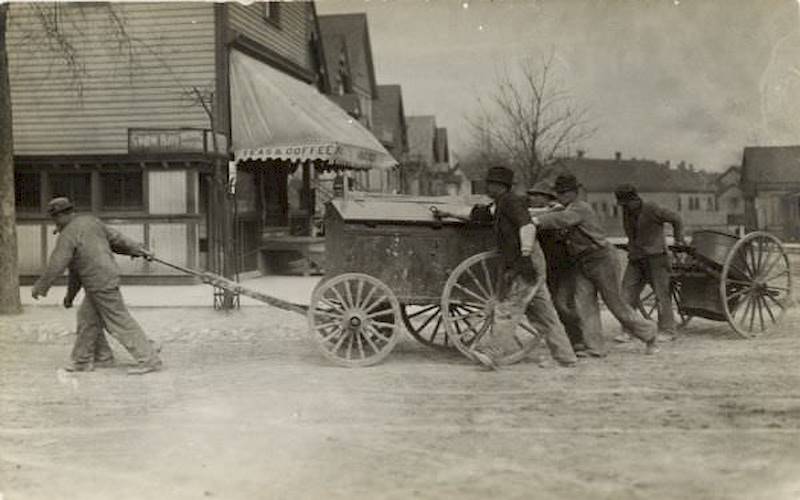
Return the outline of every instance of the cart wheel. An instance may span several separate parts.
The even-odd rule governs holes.
[[[477,254],[466,259],[457,266],[450,275],[444,287],[441,309],[444,325],[450,341],[464,354],[472,359],[471,348],[478,340],[491,331],[494,309],[497,299],[496,293],[498,278],[496,269],[499,255],[496,251]],[[515,337],[517,349],[513,352],[498,360],[499,364],[511,364],[520,361],[540,342],[538,334],[524,319],[520,324]]]
[[[446,331],[441,313],[441,304],[426,304],[428,305],[415,306],[405,305],[401,306],[401,315],[406,328],[411,335],[417,340],[423,344],[435,348],[450,349],[454,347]]]
[[[725,314],[729,323],[736,333],[747,338],[757,337],[780,322],[785,312],[792,303],[792,291],[791,270],[788,258],[780,240],[774,236],[763,232],[753,232],[738,241],[727,255],[720,279],[720,295]]]
[[[399,324],[401,315],[399,303],[392,291],[380,281],[368,275],[355,273],[346,273],[326,280],[320,283],[313,292],[308,313],[309,327],[322,351],[326,357],[341,365],[351,367],[367,366],[378,363],[388,355],[396,344],[401,334]]]
[[[657,305],[655,293],[650,284],[648,284],[643,288],[637,308],[644,318],[655,321],[657,318]],[[693,317],[682,310],[681,294],[680,283],[673,281],[671,284],[671,291],[673,310],[677,317],[678,321],[678,328],[684,328],[690,321]]]

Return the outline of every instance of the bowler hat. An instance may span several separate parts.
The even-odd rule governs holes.
[[[620,184],[615,190],[615,195],[617,200],[621,202],[634,200],[639,198],[636,187],[631,184]]]
[[[70,200],[66,197],[56,197],[49,202],[47,207],[47,211],[50,216],[55,216],[59,214],[71,211],[75,208],[74,207]]]
[[[571,191],[575,191],[577,192],[579,188],[579,184],[576,177],[572,174],[561,174],[556,177],[555,182],[554,189],[555,193],[559,194]]]
[[[530,195],[542,195],[551,198],[555,199],[556,195],[553,191],[552,185],[548,180],[543,180],[538,182],[532,187],[525,192]]]
[[[485,180],[487,182],[493,182],[503,184],[510,188],[513,184],[514,172],[507,167],[499,166],[493,166],[488,169]]]

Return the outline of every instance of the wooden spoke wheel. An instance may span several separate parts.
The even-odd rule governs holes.
[[[658,308],[655,293],[649,282],[643,289],[640,295],[640,299],[637,305],[637,309],[646,319],[657,320]],[[677,326],[681,328],[685,327],[693,317],[682,310],[680,282],[673,281],[670,285],[670,289],[673,311],[677,320]]]
[[[390,289],[380,281],[368,275],[356,273],[346,273],[323,281],[314,290],[307,316],[310,329],[323,353],[327,358],[343,366],[356,367],[373,365],[383,360],[395,346],[401,334],[399,325],[401,316],[398,300]]]
[[[450,349],[454,346],[447,333],[441,313],[441,304],[428,304],[419,306],[407,305],[401,306],[401,316],[408,332],[417,340],[423,344],[435,348]]]
[[[719,291],[725,315],[729,323],[736,333],[747,338],[757,337],[779,323],[786,311],[792,304],[792,290],[791,269],[788,257],[779,239],[767,233],[761,232],[753,232],[736,242],[726,258],[720,280]]]
[[[456,267],[450,275],[445,285],[440,309],[448,338],[467,357],[473,358],[471,350],[475,343],[491,332],[495,305],[498,301],[497,292],[499,275],[497,271],[499,255],[497,252],[484,252],[467,258]],[[540,342],[538,333],[524,320],[519,326],[514,338],[516,348],[497,360],[501,364],[512,364],[521,360]]]

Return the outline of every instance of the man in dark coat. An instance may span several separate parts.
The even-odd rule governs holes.
[[[564,210],[535,216],[532,220],[538,230],[568,230],[565,241],[568,254],[577,262],[575,273],[575,302],[581,322],[586,349],[582,355],[587,356],[602,357],[607,354],[605,338],[603,333],[597,296],[598,292],[610,311],[626,330],[645,342],[647,355],[656,352],[657,328],[655,324],[642,318],[622,299],[617,262],[598,217],[588,203],[578,199],[579,184],[573,174],[561,174],[556,179],[554,189]]]
[[[622,184],[615,191],[616,198],[623,211],[623,225],[628,241],[628,263],[623,276],[622,286],[623,298],[633,307],[638,306],[642,290],[646,284],[650,284],[655,294],[657,304],[659,333],[663,340],[671,340],[675,334],[675,324],[670,287],[671,262],[667,249],[664,231],[664,224],[672,225],[675,244],[683,244],[683,226],[681,218],[677,213],[641,199],[635,187],[630,184]],[[625,341],[625,334],[616,340]]]
[[[103,333],[104,328],[125,347],[137,362],[137,366],[127,370],[130,375],[144,374],[161,369],[162,363],[155,347],[128,312],[119,290],[119,272],[112,253],[150,258],[154,255],[141,244],[129,239],[91,215],[77,215],[71,202],[66,198],[60,197],[52,200],[48,206],[48,212],[55,222],[59,235],[45,271],[33,286],[31,293],[34,299],[46,295],[53,282],[69,268],[70,280],[64,306],[70,307],[78,286],[83,286],[86,295],[77,313],[77,337],[72,356],[72,364],[65,368],[69,371],[93,371],[96,361],[107,362],[114,359]]]
[[[495,206],[493,217],[496,242],[500,257],[501,289],[494,312],[492,330],[473,345],[473,353],[478,361],[490,368],[497,369],[499,360],[517,348],[515,336],[519,324],[525,315],[536,332],[543,336],[554,360],[563,366],[572,366],[577,362],[576,357],[553,305],[548,289],[545,284],[547,264],[536,237],[536,232],[531,222],[526,198],[510,192],[513,185],[513,171],[505,167],[498,166],[489,168],[486,177],[487,193],[493,200]],[[484,211],[472,209],[471,218],[489,215]],[[439,217],[453,217],[451,213],[439,212]]]

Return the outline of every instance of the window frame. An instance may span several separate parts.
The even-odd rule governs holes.
[[[140,213],[146,211],[146,185],[145,181],[146,177],[144,170],[132,170],[128,169],[120,170],[102,170],[98,172],[98,184],[97,189],[98,199],[96,200],[98,209],[104,213]],[[113,176],[124,176],[126,175],[138,175],[139,179],[140,197],[137,205],[132,205],[128,204],[116,206],[109,206],[106,201],[106,185],[105,178]],[[123,191],[125,191],[125,185],[123,185]]]
[[[42,213],[44,210],[42,203],[43,185],[43,173],[39,171],[21,171],[15,167],[14,172],[15,200],[15,211],[21,214],[35,214]],[[19,181],[18,176],[35,176],[35,181],[33,184],[35,188],[36,201],[35,206],[28,206],[20,204],[19,196],[21,192],[19,188],[21,184]]]
[[[70,172],[62,170],[48,171],[47,176],[48,198],[51,199],[58,196],[67,196],[73,204],[77,211],[91,211],[94,209],[93,182],[93,177],[92,172],[83,170]],[[73,191],[67,194],[56,192],[54,178],[59,176],[76,178],[79,176],[84,176],[88,177],[88,205],[79,203],[78,197],[75,196]]]

